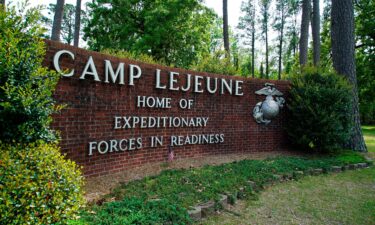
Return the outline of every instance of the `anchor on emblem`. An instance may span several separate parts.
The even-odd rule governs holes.
[[[258,124],[263,124],[268,125],[274,117],[275,118],[279,113],[280,109],[284,106],[285,100],[282,96],[283,96],[283,93],[282,93],[274,87],[275,85],[271,83],[265,83],[265,87],[255,92],[255,94],[262,95],[266,95],[266,99],[262,102],[258,102],[254,108],[253,111],[253,116],[255,120]],[[273,95],[277,97],[274,99]]]

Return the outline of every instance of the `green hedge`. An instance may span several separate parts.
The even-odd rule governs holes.
[[[40,143],[27,145],[15,144],[0,144],[0,224],[66,224],[68,219],[73,219],[80,208],[84,203],[82,187],[83,183],[83,179],[79,169],[74,162],[65,159],[60,153],[59,148],[54,145]]]
[[[0,118],[0,139],[4,142],[11,142],[14,140],[20,142],[33,142],[37,140],[53,141],[56,140],[56,134],[48,127],[52,120],[50,115],[59,109],[52,96],[59,77],[57,74],[42,67],[42,62],[45,56],[45,46],[44,42],[41,38],[45,30],[40,27],[41,21],[40,9],[31,8],[25,11],[26,5],[21,5],[22,9],[18,10],[13,7],[8,7],[7,10],[0,10]]]
[[[290,91],[290,97],[288,98],[287,105],[289,112],[287,126],[287,132],[290,138],[291,142],[302,149],[311,150],[327,151],[342,148],[347,141],[349,137],[352,126],[352,107],[351,87],[343,77],[331,72],[322,72],[308,67],[303,73],[292,78],[292,87]]]

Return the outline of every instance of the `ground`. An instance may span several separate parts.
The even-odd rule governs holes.
[[[375,126],[364,126],[362,127],[365,140],[368,150],[370,157],[373,157],[371,158],[375,159]]]
[[[365,225],[375,224],[375,167],[374,168],[356,171],[351,171],[333,175],[332,174],[314,177],[306,177],[298,181],[280,184],[260,193],[259,198],[255,200],[240,201],[228,210],[220,213],[203,222],[205,224],[360,224]],[[364,137],[369,151],[368,156],[375,159],[375,126],[363,126]]]
[[[292,181],[285,183],[277,184],[261,192],[250,199],[239,201],[228,209],[217,213],[217,214],[199,222],[199,224],[352,224],[375,225],[375,167],[354,171],[348,171],[338,174],[328,174],[317,176],[308,176],[296,181]],[[265,158],[275,153],[267,153],[269,154],[241,155],[231,155],[218,157],[214,156],[196,159],[183,160],[179,160],[169,163],[150,165],[145,165],[144,167],[105,177],[88,179],[86,190],[89,190],[87,197],[94,199],[110,192],[116,186],[120,183],[135,179],[139,179],[143,177],[157,174],[163,170],[177,168],[199,167],[206,164],[220,164],[247,158],[260,159]],[[363,129],[369,153],[365,155],[375,159],[375,126],[364,126]],[[283,155],[296,154],[291,152],[282,152]]]
[[[283,151],[276,152],[269,152],[245,154],[233,154],[214,156],[216,155],[190,159],[177,160],[167,163],[152,163],[118,173],[112,174],[106,176],[86,178],[85,195],[88,202],[94,202],[100,199],[105,195],[110,193],[113,189],[121,183],[125,183],[134,180],[141,179],[147,176],[151,176],[159,174],[162,170],[181,168],[200,167],[206,165],[217,165],[245,159],[264,159],[271,156],[284,155],[301,155],[301,152]]]
[[[365,169],[357,171],[349,171],[338,174],[332,174],[317,176],[309,176],[297,181],[278,184],[260,193],[259,198],[255,200],[240,201],[228,210],[212,217],[202,223],[205,224],[359,224],[366,225],[375,224],[375,167],[370,169]]]

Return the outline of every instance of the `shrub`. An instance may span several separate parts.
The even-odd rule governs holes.
[[[74,162],[64,159],[55,145],[42,143],[22,145],[20,144],[0,144],[0,224],[66,224],[67,220],[75,218],[76,211],[82,206],[84,201],[81,187],[83,182],[80,171]]]
[[[219,52],[214,53],[214,55],[207,55],[201,59],[199,61],[196,65],[192,66],[191,69],[198,71],[213,73],[219,74],[232,75],[239,75],[240,73],[233,65],[230,61],[230,60],[223,57],[223,52],[219,51]]]
[[[82,220],[90,224],[101,225],[107,224],[116,225],[139,224],[190,224],[191,222],[186,210],[171,203],[164,199],[147,201],[143,199],[134,197],[126,198],[121,201],[105,203],[101,208],[94,208],[94,214],[87,213],[83,213]]]
[[[290,91],[290,97],[287,105],[290,113],[288,117],[287,127],[287,131],[292,143],[298,146],[312,150],[322,150],[326,151],[340,148],[348,139],[351,127],[352,116],[351,113],[351,88],[346,80],[342,77],[331,72],[323,73],[314,69],[307,68],[303,73],[292,78],[292,87]]]
[[[0,10],[0,113],[0,139],[4,142],[10,142],[13,140],[24,142],[32,142],[40,139],[48,141],[52,141],[56,139],[56,135],[49,127],[51,121],[50,114],[58,110],[52,97],[58,78],[57,74],[42,67],[42,63],[45,53],[44,43],[41,37],[44,31],[39,25],[41,16],[39,9],[35,8],[30,9],[25,12],[21,10],[17,12],[15,8],[9,7],[5,10]]]
[[[131,60],[135,60],[151,64],[157,64],[166,66],[170,66],[165,63],[159,60],[154,59],[151,55],[149,55],[141,53],[137,53],[123,50],[105,49],[106,50],[101,51],[101,53],[122,58],[126,58]]]

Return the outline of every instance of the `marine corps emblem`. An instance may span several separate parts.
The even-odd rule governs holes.
[[[255,94],[262,95],[266,95],[266,99],[262,102],[258,102],[254,108],[253,111],[253,116],[255,120],[258,124],[263,124],[268,125],[274,117],[275,118],[279,113],[280,109],[284,106],[285,100],[282,96],[283,96],[283,93],[282,93],[274,87],[275,85],[271,83],[265,83],[265,87],[255,92]],[[272,96],[276,96],[275,98]]]

